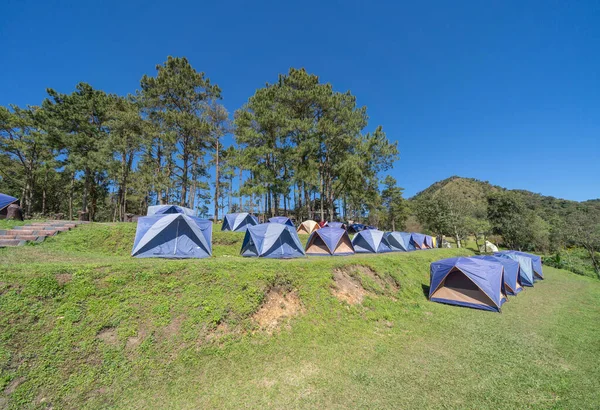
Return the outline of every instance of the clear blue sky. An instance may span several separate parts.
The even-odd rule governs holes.
[[[600,197],[600,1],[455,1],[433,2],[321,1],[111,1],[3,0],[0,4],[0,104],[40,104],[48,86],[69,93],[80,80],[108,92],[124,94],[135,91],[143,74],[154,74],[156,64],[164,62],[168,55],[186,56],[197,70],[203,71],[222,88],[226,107],[233,113],[265,82],[272,82],[291,67],[304,67],[341,91],[350,90],[369,111],[369,131],[381,123],[389,138],[398,141],[401,156],[392,173],[409,196],[450,175],[473,177],[510,188],[520,188],[567,199],[582,200]]]

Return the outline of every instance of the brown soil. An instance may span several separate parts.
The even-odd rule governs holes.
[[[360,274],[368,277],[382,289],[384,294],[391,296],[399,290],[399,284],[391,277],[387,275],[381,276],[370,267],[361,265],[352,265],[333,270],[334,287],[332,289],[333,294],[339,299],[345,301],[350,304],[356,304],[361,303],[365,295],[372,294],[364,288],[360,280]]]
[[[5,390],[5,394],[11,394],[16,390],[18,386],[24,382],[26,380],[25,377],[16,377],[18,378],[13,379],[8,385]]]
[[[286,321],[290,318],[303,312],[304,308],[300,299],[296,291],[288,291],[281,287],[273,287],[267,294],[264,302],[258,311],[253,315],[252,319],[257,323],[261,330],[272,333],[276,330]]]
[[[109,327],[108,328],[104,328],[98,333],[96,337],[101,340],[110,345],[116,345],[118,342],[117,334],[115,328]]]
[[[164,329],[164,333],[166,337],[171,338],[172,338],[176,336],[180,333],[181,326],[186,317],[182,316],[178,316],[171,321],[169,325],[167,325]]]
[[[127,339],[126,345],[126,349],[134,349],[140,345],[143,341],[146,336],[146,330],[144,327],[140,328],[136,336],[132,336]]]
[[[339,299],[351,304],[356,304],[361,303],[364,297],[368,293],[362,286],[359,281],[351,276],[346,268],[341,269],[335,269],[333,272],[333,276],[335,284],[332,290],[333,294]]]

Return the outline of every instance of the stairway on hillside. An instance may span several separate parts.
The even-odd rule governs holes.
[[[76,227],[81,224],[85,224],[90,222],[74,221],[56,221],[52,221],[33,223],[26,225],[13,227],[12,229],[4,230],[0,230],[0,248],[7,247],[21,246],[29,242],[43,242],[47,236],[54,236],[61,232],[66,232]]]

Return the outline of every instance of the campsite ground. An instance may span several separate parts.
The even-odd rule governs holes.
[[[429,262],[446,257],[470,254],[469,248],[335,258],[319,257],[290,260],[243,259],[238,256],[242,234],[214,232],[214,259],[185,261],[143,260],[129,258],[136,224],[90,224],[35,245],[0,251],[0,408],[238,408],[242,407],[401,408],[598,408],[600,394],[600,281],[545,267],[546,280],[510,300],[499,314],[431,303],[426,298]]]

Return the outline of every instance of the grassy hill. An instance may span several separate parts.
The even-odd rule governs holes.
[[[451,249],[335,258],[317,257],[292,260],[241,259],[238,255],[243,234],[214,232],[214,259],[179,261],[129,258],[136,224],[90,224],[35,245],[0,251],[0,407],[13,408],[283,408],[443,408],[595,408],[600,401],[600,282],[559,270],[545,267],[546,280],[509,301],[499,314],[431,303],[427,299],[429,262],[446,257],[469,254],[469,249]]]

